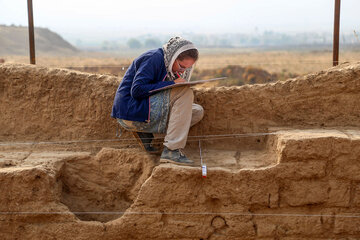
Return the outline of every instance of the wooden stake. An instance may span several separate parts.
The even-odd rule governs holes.
[[[33,13],[32,0],[29,0],[27,1],[28,5],[28,22],[29,36],[29,40],[30,58],[30,63],[32,64],[36,64],[35,53],[35,47],[34,32],[33,15]]]
[[[334,66],[338,65],[339,61],[339,39],[340,21],[340,10],[341,0],[335,0],[335,4],[334,23],[334,27],[333,46],[333,66]]]

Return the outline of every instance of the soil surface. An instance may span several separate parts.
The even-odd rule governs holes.
[[[204,119],[192,128],[185,151],[195,162],[193,167],[159,163],[159,156],[143,153],[130,133],[120,130],[115,120],[110,118],[112,102],[119,80],[114,77],[19,64],[0,64],[0,239],[263,239],[356,239],[360,237],[359,221],[360,197],[360,64],[348,64],[284,82],[239,87],[194,89],[195,101],[205,108]],[[207,178],[201,176],[201,161],[207,165]],[[157,140],[160,144],[163,136],[157,135]]]

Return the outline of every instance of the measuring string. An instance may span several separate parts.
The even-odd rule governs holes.
[[[118,146],[114,147],[124,147],[135,146],[135,144],[129,144],[129,142],[132,143],[137,140],[133,138],[118,138],[116,139],[111,139],[89,140],[82,140],[64,141],[30,142],[0,143],[0,146],[10,146],[29,145],[33,146],[40,145],[45,145],[49,144],[51,145],[64,144],[87,143],[113,142],[118,142]],[[269,132],[267,133],[258,133],[236,134],[225,134],[209,135],[205,135],[189,136],[187,141],[190,142],[195,141],[199,141],[199,150],[201,165],[202,178],[207,178],[207,167],[203,159],[202,153],[201,140],[210,140],[227,139],[233,137],[250,137],[263,136],[277,134],[280,132]],[[151,140],[159,139],[163,139],[163,137],[146,138]],[[116,132],[116,136],[119,137],[123,134]]]
[[[134,138],[118,138],[116,139],[104,139],[84,140],[80,140],[58,141],[45,141],[33,142],[35,141],[29,142],[6,142],[0,143],[0,146],[6,146],[29,145],[33,145],[62,144],[85,143],[109,142],[131,142],[138,141]],[[203,140],[214,140],[230,138],[235,137],[250,137],[263,136],[279,134],[279,132],[270,132],[266,133],[258,133],[236,134],[229,134],[207,135],[200,135],[188,136],[188,142]],[[161,140],[165,138],[163,137],[155,137],[153,138],[143,138],[141,139],[148,140]]]
[[[341,218],[360,218],[360,213],[353,213],[331,214],[326,214],[316,213],[312,214],[290,213],[266,213],[236,212],[162,212],[164,211],[158,212],[153,212],[147,211],[149,212],[123,211],[89,211],[77,212],[79,211],[71,212],[56,212],[26,211],[21,212],[19,211],[10,211],[6,212],[0,212],[0,215],[41,215],[39,214],[46,215],[50,214],[63,215],[70,215],[74,214],[79,215],[89,215],[87,214],[96,215],[122,215],[126,214],[131,215],[213,215],[222,216],[226,215],[241,216],[250,216],[273,217],[318,217]]]

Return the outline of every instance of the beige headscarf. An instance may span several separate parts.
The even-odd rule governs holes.
[[[172,67],[174,63],[177,58],[181,53],[190,49],[197,49],[192,42],[189,41],[182,38],[183,37],[176,36],[176,37],[169,38],[171,39],[164,45],[163,44],[164,57],[165,65],[168,73],[167,75],[167,79],[165,80],[171,81],[176,79],[177,78],[172,71]],[[181,74],[181,77],[187,81],[190,81],[191,75],[193,71],[193,67],[186,69],[184,73]]]

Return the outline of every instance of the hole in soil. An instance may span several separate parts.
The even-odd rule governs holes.
[[[150,175],[159,157],[148,155],[141,151],[134,149],[123,149],[103,148],[96,156],[74,157],[66,161],[62,170],[61,178],[62,188],[61,201],[81,220],[107,222],[121,217],[126,210],[131,206],[135,199],[141,186]],[[254,144],[254,138],[225,139],[221,141],[213,140],[201,142],[203,161],[210,167],[220,167],[230,169],[253,168],[257,168],[270,165],[276,162],[274,143],[274,139],[272,136],[262,137],[260,143]],[[194,160],[196,166],[200,166],[199,147],[198,143],[188,145],[185,152],[190,159]],[[216,204],[216,198],[213,203]]]
[[[98,221],[105,222],[113,220],[120,217],[133,202],[137,195],[140,188],[143,183],[150,175],[154,166],[154,157],[131,150],[104,148],[95,157],[77,157],[67,160],[63,167],[61,177],[62,187],[61,202],[68,206],[71,211],[81,220],[88,221]]]
[[[228,169],[237,170],[244,168],[256,168],[268,166],[276,163],[276,149],[274,143],[278,140],[272,135],[267,136],[262,136],[232,137],[214,140],[210,138],[201,140],[201,146],[203,162],[209,167],[219,167]],[[198,141],[194,141],[186,146],[185,151],[188,157],[195,161],[195,165],[200,165],[200,154]]]

